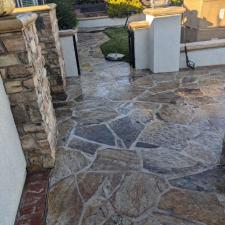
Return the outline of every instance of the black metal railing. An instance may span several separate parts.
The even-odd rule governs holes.
[[[134,69],[135,67],[135,53],[134,38],[134,34],[133,30],[128,29],[128,33],[129,47],[130,64]]]

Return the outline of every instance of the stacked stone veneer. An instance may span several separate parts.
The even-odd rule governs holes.
[[[56,15],[56,4],[50,4],[48,5],[31,7],[19,8],[14,11],[14,13],[23,12],[23,13],[31,11],[37,13],[38,17],[36,21],[36,26],[40,44],[42,49],[42,54],[45,59],[45,65],[47,72],[48,77],[50,82],[51,92],[54,99],[60,97],[66,98],[65,91],[66,82],[65,75],[65,66],[59,38],[59,34],[58,21]]]
[[[21,141],[22,147],[24,151],[27,162],[28,170],[39,170],[41,169],[53,167],[55,159],[56,136],[57,132],[56,127],[56,121],[50,91],[49,83],[44,65],[44,58],[42,55],[35,24],[37,18],[37,14],[25,14],[18,16],[0,17],[0,69],[6,92],[8,94],[12,111]]]

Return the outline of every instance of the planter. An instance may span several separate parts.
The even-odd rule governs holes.
[[[0,0],[0,16],[3,16],[11,14],[15,8],[15,5],[14,0]]]
[[[79,76],[80,72],[79,60],[78,55],[76,43],[77,41],[77,29],[75,28],[76,29],[65,30],[61,30],[59,33],[63,56],[64,56],[65,68],[66,77],[70,77]]]
[[[76,4],[75,6],[75,10],[79,18],[80,17],[84,18],[87,17],[95,17],[99,16],[106,15],[107,9],[106,3],[102,2],[98,2],[100,3],[90,3]]]
[[[141,3],[146,7],[162,7],[167,6],[172,2],[169,0],[141,0]]]
[[[102,11],[106,11],[106,4],[104,3],[95,3],[91,4],[82,4],[80,7],[81,12],[84,13],[96,12],[100,11],[100,12]]]
[[[79,25],[78,25],[80,30],[91,29],[100,28],[111,27],[124,26],[126,22],[126,18],[120,18],[114,17],[116,18],[111,18],[108,16],[103,16],[99,17],[96,17],[78,18],[79,20]],[[129,17],[129,22],[138,21],[145,19],[145,15],[142,13],[140,14],[135,14]]]

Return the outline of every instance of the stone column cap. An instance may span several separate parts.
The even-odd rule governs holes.
[[[59,32],[59,36],[62,37],[73,36],[77,33],[77,29],[70,29],[66,30],[60,30]]]
[[[154,17],[163,16],[176,15],[184,13],[187,10],[183,7],[177,7],[173,6],[175,7],[171,7],[155,8],[149,8],[144,10],[143,12],[144,14],[154,16]]]
[[[2,17],[0,17],[0,33],[4,33],[20,31],[24,29],[32,23],[37,20],[37,14],[31,13],[27,13],[25,14],[13,15]]]
[[[13,14],[25,13],[32,12],[47,11],[49,11],[55,9],[57,5],[53,3],[44,5],[32,6],[28,7],[16,8],[14,9]]]
[[[151,26],[150,25],[148,21],[136,21],[138,22],[133,22],[129,23],[128,29],[129,28],[131,30],[143,29],[147,29]]]

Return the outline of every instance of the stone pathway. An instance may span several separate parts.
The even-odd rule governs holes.
[[[225,166],[221,164],[223,140],[225,129],[225,67],[204,68],[193,71],[189,70],[177,73],[159,74],[154,75],[147,71],[133,72],[127,63],[116,63],[106,62],[101,53],[99,46],[108,39],[102,32],[80,34],[79,49],[83,74],[81,78],[72,79],[68,80],[68,101],[56,103],[59,132],[59,137],[56,166],[51,175],[50,188],[48,196],[48,206],[47,225],[225,225]]]

